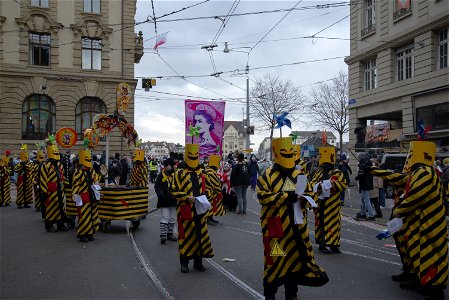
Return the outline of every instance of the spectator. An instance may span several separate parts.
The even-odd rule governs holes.
[[[236,211],[237,214],[246,214],[247,202],[246,193],[248,187],[250,183],[250,176],[249,167],[244,158],[243,153],[238,154],[238,159],[237,163],[233,166],[231,174],[231,186],[235,193],[237,197],[238,207]]]
[[[121,167],[122,171],[120,175],[119,184],[120,185],[126,185],[130,168],[129,167],[128,157],[124,154],[121,159],[120,162]]]
[[[109,170],[108,174],[109,176],[108,183],[113,183],[116,185],[118,184],[120,175],[121,175],[122,170],[121,165],[119,161],[120,156],[119,152],[118,154],[117,152],[113,158],[111,156],[109,163]]]
[[[369,191],[371,204],[374,206],[376,213],[376,218],[382,218],[383,216],[380,206],[379,201],[379,189],[384,186],[383,185],[383,181],[381,178],[377,177],[373,177],[373,189]]]
[[[269,167],[269,165],[266,159],[262,159],[264,160],[260,163],[259,168],[260,173],[258,174],[263,175]]]
[[[371,206],[370,195],[369,191],[373,189],[373,177],[368,169],[368,168],[372,166],[369,155],[367,154],[362,154],[359,160],[360,162],[358,165],[359,170],[357,175],[355,179],[359,181],[359,192],[361,195],[361,211],[355,215],[357,219],[375,220],[375,213],[373,207]]]
[[[259,168],[256,157],[253,155],[251,155],[249,166],[250,173],[251,179],[250,177],[251,186],[251,190],[254,191],[256,186],[257,180],[259,173]]]

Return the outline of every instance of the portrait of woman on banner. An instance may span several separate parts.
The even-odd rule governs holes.
[[[200,157],[206,156],[217,153],[217,149],[219,144],[219,139],[214,132],[215,126],[216,113],[213,108],[205,104],[201,104],[196,107],[196,110],[193,115],[193,126],[199,128],[200,140],[199,142],[200,146]]]

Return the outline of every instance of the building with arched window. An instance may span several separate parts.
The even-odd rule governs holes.
[[[114,114],[116,102],[116,87],[121,82],[127,82],[131,87],[131,97],[125,117],[129,123],[134,124],[134,92],[137,82],[134,78],[134,63],[138,63],[143,54],[143,38],[141,33],[135,35],[134,27],[125,24],[135,24],[136,0],[64,0],[23,0],[19,1],[0,1],[0,71],[0,155],[8,148],[17,154],[22,143],[28,144],[30,150],[35,150],[34,145],[46,139],[49,133],[55,133],[59,128],[68,127],[75,129],[79,136],[77,144],[72,150],[83,148],[82,135],[83,131],[91,126],[93,117],[99,113]],[[122,138],[119,129],[114,129],[110,135],[110,149],[112,153],[128,150]],[[104,150],[105,141],[101,141],[95,152],[99,153]]]

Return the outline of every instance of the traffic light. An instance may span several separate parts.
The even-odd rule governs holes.
[[[146,90],[144,91],[149,91],[149,89],[156,85],[156,79],[148,78],[143,78],[142,81],[142,88]]]

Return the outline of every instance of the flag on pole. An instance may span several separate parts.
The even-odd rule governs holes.
[[[156,42],[154,47],[154,51],[155,50],[161,45],[165,43],[166,43],[167,35],[169,33],[164,33],[162,34],[157,36],[156,38]]]
[[[322,141],[325,147],[327,144],[327,135],[326,131],[323,131],[322,134]]]

